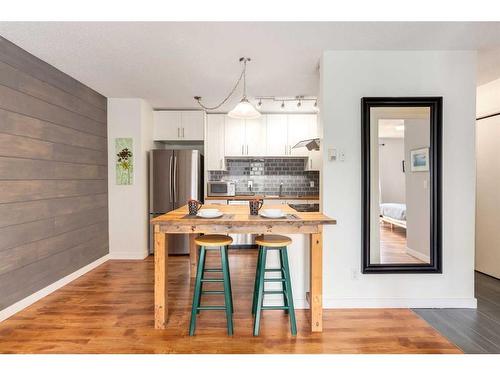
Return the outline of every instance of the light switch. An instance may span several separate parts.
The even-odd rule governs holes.
[[[339,153],[339,160],[341,161],[345,161],[345,151],[341,149]]]

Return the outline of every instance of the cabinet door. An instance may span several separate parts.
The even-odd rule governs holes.
[[[267,124],[266,129],[267,137],[267,145],[266,156],[285,156],[287,153],[287,115],[275,114],[268,114],[267,117]]]
[[[293,115],[288,115],[288,155],[293,156],[308,156],[308,149],[303,147],[299,148],[293,149],[291,148],[300,141],[308,139],[315,138],[317,133],[316,128],[316,122],[317,116],[313,114],[295,114]]]
[[[181,139],[181,111],[153,111],[153,138],[155,141],[172,140],[177,140]]]
[[[181,140],[204,140],[204,129],[205,115],[204,111],[181,111],[181,127],[182,125],[181,134]]]
[[[225,156],[244,156],[245,130],[245,121],[240,119],[236,119],[226,116],[225,119]]]
[[[225,150],[224,147],[224,134],[225,114],[209,114],[207,117],[206,138],[205,143],[205,154],[206,170],[225,170],[224,155]]]
[[[245,123],[245,155],[254,156],[266,156],[266,140],[267,136],[266,131],[266,116],[261,116],[260,118],[251,120],[246,120]]]

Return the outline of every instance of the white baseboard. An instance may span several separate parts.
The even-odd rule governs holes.
[[[104,256],[87,265],[57,281],[19,301],[8,307],[0,311],[0,322],[6,319],[55,291],[64,286],[100,265],[109,259],[109,254]]]
[[[121,252],[110,252],[109,255],[109,259],[116,260],[142,260],[148,257],[148,252],[143,253],[139,253]]]
[[[473,308],[477,308],[477,302],[476,298],[351,298],[324,298],[323,301],[324,308]]]
[[[330,309],[357,308],[473,308],[477,308],[477,300],[474,298],[333,298],[323,297],[323,309]],[[281,305],[283,300],[281,296],[277,295],[267,295],[265,298],[265,305]],[[294,307],[297,309],[309,309],[309,304],[306,298],[298,298],[294,297]]]
[[[410,255],[426,263],[430,263],[430,256],[423,254],[422,253],[409,248],[406,248],[406,252]]]

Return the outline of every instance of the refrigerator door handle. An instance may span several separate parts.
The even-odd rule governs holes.
[[[177,202],[177,158],[178,157],[174,156],[174,160],[173,179],[173,189],[174,201]]]
[[[172,166],[173,156],[170,156],[169,163],[169,175],[172,180]],[[169,192],[170,201],[171,203],[173,202],[172,197],[172,187],[170,187]]]

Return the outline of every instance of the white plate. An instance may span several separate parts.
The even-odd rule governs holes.
[[[286,214],[283,212],[282,212],[279,214],[274,214],[270,215],[266,213],[262,212],[261,211],[260,216],[267,218],[272,218],[276,219],[278,218],[282,218],[286,217]]]
[[[196,216],[202,218],[217,218],[223,216],[223,212],[220,211],[218,212],[208,214],[207,213],[203,214],[202,215],[199,211]]]

